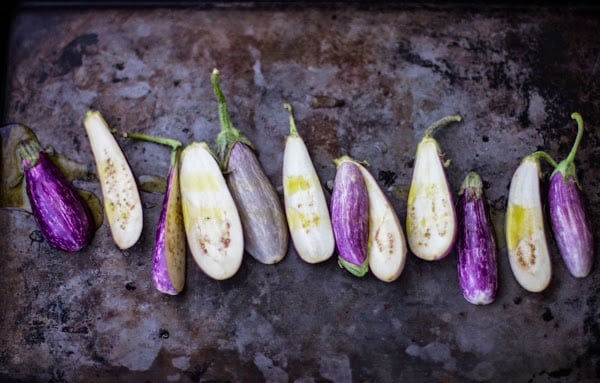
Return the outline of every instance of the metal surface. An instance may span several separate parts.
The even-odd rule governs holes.
[[[596,264],[590,276],[579,281],[569,275],[551,239],[553,275],[550,287],[538,295],[519,288],[509,268],[503,233],[504,212],[510,178],[521,157],[542,147],[560,159],[566,157],[576,132],[570,113],[579,110],[588,125],[578,156],[579,175],[591,218],[600,216],[600,104],[600,15],[598,9],[535,9],[412,8],[386,10],[334,9],[191,10],[183,9],[22,10],[16,13],[10,37],[5,122],[20,122],[33,127],[42,143],[84,164],[94,163],[81,122],[89,107],[99,109],[113,128],[213,143],[219,128],[216,103],[210,85],[210,71],[218,66],[234,124],[254,142],[270,179],[281,189],[281,163],[288,123],[284,102],[294,105],[297,122],[324,185],[334,178],[332,159],[344,154],[368,161],[404,222],[415,148],[427,125],[445,115],[459,112],[465,121],[442,129],[435,135],[450,164],[447,177],[456,192],[465,173],[475,168],[484,180],[498,238],[500,283],[497,301],[482,308],[465,302],[458,288],[454,254],[439,262],[424,262],[410,255],[402,276],[388,285],[370,275],[360,280],[339,268],[334,258],[321,265],[303,264],[292,248],[279,265],[263,266],[247,255],[238,274],[228,281],[210,281],[188,256],[187,285],[181,297],[159,295],[150,281],[152,246],[162,195],[143,193],[145,226],[141,241],[128,252],[116,249],[105,222],[86,251],[76,254],[61,253],[36,240],[34,218],[20,211],[0,211],[0,304],[0,380],[11,382],[388,382],[408,381],[481,382],[588,382],[600,380],[599,238],[596,242]],[[146,143],[120,141],[136,174],[166,175],[169,151]],[[100,193],[97,182],[86,181],[77,186]],[[595,219],[592,226],[598,238],[600,224]]]

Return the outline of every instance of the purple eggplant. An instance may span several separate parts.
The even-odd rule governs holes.
[[[152,142],[171,147],[170,165],[162,208],[156,230],[155,243],[153,251],[153,258],[152,279],[157,290],[165,294],[176,295],[182,291],[185,283],[185,257],[186,253],[185,240],[185,232],[182,213],[179,174],[179,163],[182,144],[176,140],[137,133],[125,133],[124,136],[136,139]]]
[[[583,134],[583,120],[579,113],[573,113],[571,117],[577,121],[578,127],[578,133],[574,144],[567,158],[559,163],[551,176],[548,200],[551,224],[555,239],[561,255],[569,272],[575,277],[580,278],[586,277],[590,273],[593,262],[593,236],[580,193],[580,188],[577,177],[574,159]]]
[[[497,260],[495,240],[480,176],[474,172],[469,172],[465,178],[460,190],[457,209],[458,217],[457,267],[459,285],[464,298],[469,302],[476,305],[485,305],[494,301],[497,289]]]
[[[41,148],[38,142],[33,138],[20,143],[17,149],[18,156],[23,169],[26,182],[26,190],[34,217],[44,237],[51,246],[64,251],[75,252],[80,250],[89,244],[93,236],[95,228],[93,217],[89,207],[76,190]]]
[[[237,206],[242,223],[244,235],[245,250],[261,263],[268,264],[273,264],[282,260],[287,252],[289,240],[289,233],[282,205],[278,194],[266,175],[248,139],[237,129],[233,125],[228,114],[226,101],[219,84],[219,72],[215,69],[212,75],[212,81],[214,92],[218,101],[221,130],[217,138],[218,153],[226,171],[228,186]]]
[[[369,225],[369,198],[367,186],[358,165],[350,157],[345,156],[335,160],[337,167],[331,199],[331,218],[338,255],[339,265],[354,275],[360,277],[364,276],[369,270],[367,253],[368,249]]]

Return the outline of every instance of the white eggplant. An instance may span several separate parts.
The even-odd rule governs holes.
[[[193,257],[200,268],[210,277],[217,280],[223,280],[231,277],[240,269],[244,248],[244,240],[240,216],[217,161],[205,142],[189,144],[183,151],[181,155],[180,186],[183,218],[188,244]]]
[[[143,226],[143,214],[141,201],[136,182],[128,162],[119,145],[112,134],[106,122],[98,111],[89,110],[84,116],[84,125],[95,160],[103,197],[104,209],[114,242],[121,249],[127,249],[133,246],[138,240],[141,234]]]
[[[312,264],[322,262],[330,258],[333,253],[335,244],[329,211],[323,190],[319,179],[306,146],[300,135],[298,134],[290,105],[285,103],[284,107],[289,111],[290,125],[290,133],[286,140],[283,162],[283,185],[285,209],[288,224],[295,249],[302,260]]]
[[[363,176],[367,188],[369,200],[369,230],[368,251],[367,255],[370,269],[377,278],[385,282],[391,282],[397,279],[403,270],[405,265],[407,250],[406,240],[398,217],[393,207],[370,172],[363,166],[359,163],[359,168]]]
[[[540,174],[540,167],[538,157],[544,152],[537,152],[523,158],[512,177],[507,205],[506,220],[505,226],[508,255],[511,268],[516,279],[521,286],[530,292],[540,292],[546,288],[550,282],[552,269],[545,231],[539,184]]]
[[[435,129],[448,123],[461,121],[461,117],[457,115],[443,118],[432,125],[427,129],[424,136],[417,146],[414,168],[408,196],[406,226],[408,241],[411,251],[418,257],[425,260],[439,260],[449,254],[457,238],[457,231],[456,214],[452,195],[445,172],[441,151],[437,142],[431,135]]]

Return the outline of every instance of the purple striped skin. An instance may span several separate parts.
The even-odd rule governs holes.
[[[156,289],[165,294],[176,295],[182,291],[185,278],[185,234],[182,215],[181,198],[179,187],[178,162],[171,166],[167,180],[167,184],[161,212],[157,226],[155,244],[153,252],[153,260],[152,279]],[[175,259],[176,264],[172,265],[176,270],[170,270],[174,273],[181,273],[181,275],[175,275],[175,281],[172,280],[169,271],[169,265],[167,259],[169,256]],[[177,281],[177,285],[173,284]]]
[[[483,191],[480,177],[472,171],[466,177],[459,193],[457,211],[458,221],[457,266],[459,286],[464,297],[468,302],[477,305],[485,305],[493,302],[495,298],[497,289],[497,271],[496,248],[493,229],[490,221],[487,204]]]
[[[559,170],[552,175],[550,182],[548,202],[552,228],[556,242],[566,267],[575,278],[584,278],[590,273],[593,262],[593,237],[590,224],[585,211],[578,186],[573,175],[565,176]]]
[[[341,159],[337,168],[331,200],[331,219],[338,256],[340,266],[345,268],[355,276],[362,277],[368,272],[368,265],[367,252],[369,228],[369,202],[368,193],[365,182],[358,166],[350,160]]]
[[[263,170],[257,158],[252,149],[242,142],[238,141],[231,148],[227,162],[227,182],[231,193],[236,203],[242,223],[244,235],[245,250],[261,263],[266,264],[273,264],[282,260],[288,251],[289,235],[285,215],[278,195]]]
[[[26,190],[35,220],[44,237],[51,246],[67,252],[77,252],[89,244],[95,231],[95,226],[91,212],[87,204],[72,185],[44,152],[40,151],[38,143],[25,142],[20,145],[28,153],[21,156],[26,183]]]

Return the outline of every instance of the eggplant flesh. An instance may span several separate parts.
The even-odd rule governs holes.
[[[587,218],[584,206],[576,180],[570,175],[565,178],[561,172],[555,172],[551,178],[549,189],[549,206],[551,222],[555,240],[567,269],[574,277],[583,278],[590,274],[593,263],[593,237],[590,224]]]
[[[331,218],[335,241],[338,252],[340,265],[356,276],[363,277],[368,271],[368,260],[367,256],[369,229],[369,197],[365,182],[357,164],[350,160],[342,160],[338,163],[331,200]]]
[[[481,180],[477,174],[472,172],[468,174],[464,181],[459,194],[457,214],[458,218],[457,266],[459,286],[464,297],[468,302],[477,305],[485,305],[493,302],[495,298],[497,289],[497,258],[494,234],[484,193]]]
[[[30,141],[20,144],[19,151],[22,162],[26,183],[26,190],[35,220],[41,232],[50,245],[58,249],[69,252],[76,252],[88,245],[93,236],[95,228],[93,217],[89,207],[72,185],[50,159],[48,155],[42,151],[37,142]]]
[[[234,144],[229,153],[227,167],[227,182],[231,193],[236,203],[242,223],[244,235],[245,250],[261,263],[268,264],[273,264],[282,260],[287,252],[289,237],[286,220],[279,197],[263,170],[254,152],[245,144],[239,141]]]

